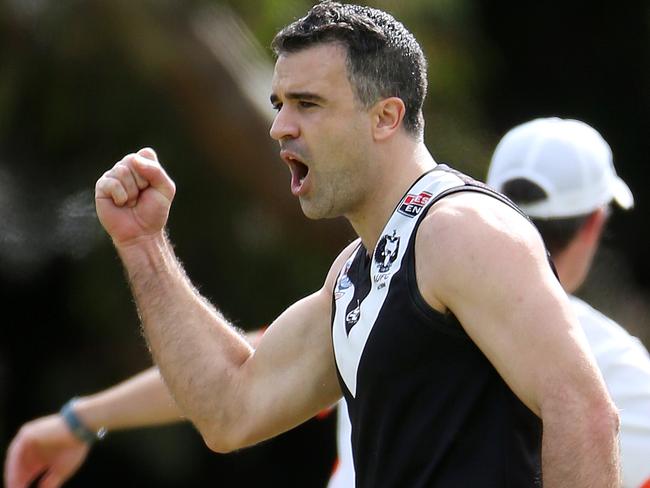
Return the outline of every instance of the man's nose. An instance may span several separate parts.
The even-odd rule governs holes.
[[[288,138],[297,138],[299,134],[299,129],[294,117],[292,117],[288,108],[283,106],[277,113],[270,128],[270,136],[275,140],[279,141]]]

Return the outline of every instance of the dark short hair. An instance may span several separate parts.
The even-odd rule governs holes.
[[[272,48],[276,55],[295,52],[322,43],[339,43],[346,48],[348,78],[358,99],[364,107],[368,108],[382,98],[399,97],[405,104],[404,128],[410,133],[422,137],[424,123],[422,108],[427,89],[426,60],[420,46],[413,35],[399,22],[386,12],[368,7],[328,1],[324,1],[312,7],[306,16],[288,25],[277,34],[272,43]]]
[[[568,245],[592,213],[564,218],[554,218],[544,219],[531,217],[531,219],[539,231],[549,252],[554,255],[563,251]],[[548,196],[544,189],[535,183],[525,178],[517,178],[505,182],[500,191],[518,205],[532,204],[545,200]]]

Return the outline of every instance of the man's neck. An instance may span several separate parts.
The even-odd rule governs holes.
[[[431,155],[422,142],[418,142],[406,147],[409,149],[400,151],[393,157],[384,158],[378,165],[379,174],[375,185],[370,189],[365,199],[365,206],[354,214],[345,215],[368,251],[372,252],[386,224],[399,201],[416,180],[426,172],[434,168],[436,164]]]

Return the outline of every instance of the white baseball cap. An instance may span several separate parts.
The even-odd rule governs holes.
[[[505,183],[514,179],[526,179],[540,186],[547,193],[547,198],[530,204],[518,204],[525,213],[534,218],[562,218],[588,214],[613,200],[624,209],[630,209],[634,204],[633,196],[628,186],[615,172],[611,148],[599,133],[582,121],[552,117],[536,119],[515,127],[504,136],[496,147],[488,173],[487,184],[501,192]]]

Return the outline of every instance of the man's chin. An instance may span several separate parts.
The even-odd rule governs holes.
[[[331,218],[338,216],[336,215],[329,215],[332,213],[330,209],[325,209],[314,204],[314,202],[307,200],[303,198],[300,198],[300,203],[303,214],[310,220],[317,220]],[[326,211],[330,210],[330,212]]]
[[[324,217],[312,206],[308,204],[303,203],[302,199],[301,201],[301,207],[302,211],[305,216],[306,217],[311,220],[318,220]]]

